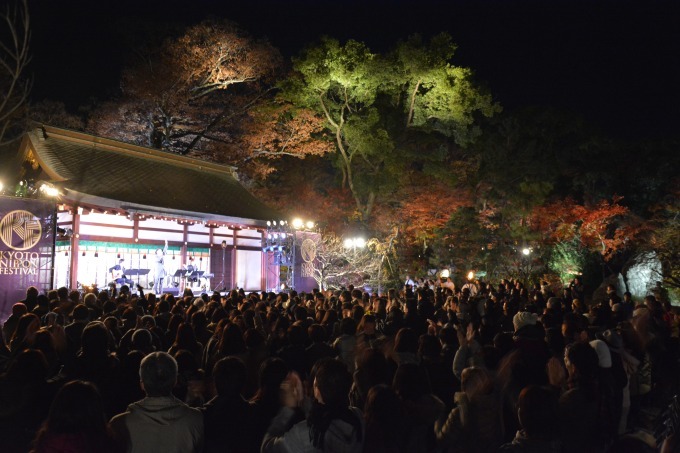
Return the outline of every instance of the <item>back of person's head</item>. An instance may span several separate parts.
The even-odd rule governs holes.
[[[84,433],[94,440],[97,436],[105,433],[107,429],[107,422],[101,396],[94,384],[85,381],[75,380],[67,383],[59,389],[51,404],[48,417],[44,426],[49,434],[63,434]]]
[[[346,335],[355,335],[357,328],[357,324],[354,318],[349,317],[343,318],[340,324],[340,328],[341,334]]]
[[[19,303],[15,303],[12,307],[12,315],[19,317],[27,313],[27,307],[24,303],[18,302]]]
[[[397,333],[395,340],[394,347],[394,351],[399,353],[408,352],[415,354],[418,350],[418,337],[416,333],[413,329],[407,328],[401,328]]]
[[[147,352],[153,350],[153,339],[151,333],[146,329],[142,328],[140,329],[136,329],[132,335],[132,344],[134,348],[143,352]]]
[[[60,287],[57,291],[57,296],[61,299],[67,299],[69,295],[69,293],[68,288],[64,287]]]
[[[81,337],[81,342],[83,354],[87,356],[100,355],[108,353],[109,339],[109,332],[105,325],[101,322],[90,322],[83,330]]]
[[[140,377],[145,393],[151,397],[169,396],[177,380],[178,368],[177,363],[173,357],[167,353],[163,352],[154,352],[145,357],[140,366]]]
[[[433,335],[425,334],[419,337],[419,343],[418,352],[421,357],[439,357],[441,353],[441,345],[437,338]]]
[[[424,368],[414,364],[406,363],[399,366],[396,371],[393,380],[392,387],[402,400],[409,401],[414,401],[424,395],[431,393],[431,388],[429,380]]]
[[[82,304],[79,304],[74,307],[72,314],[72,318],[76,321],[87,321],[89,317],[89,311],[86,305]]]
[[[439,331],[438,335],[440,342],[444,345],[450,346],[453,345],[457,345],[458,340],[457,339],[457,332],[452,325],[447,324]]]
[[[590,381],[596,378],[599,365],[599,360],[596,351],[591,347],[589,343],[581,342],[577,342],[567,346],[565,353],[565,362],[571,378],[583,381]]]
[[[215,365],[213,369],[213,377],[216,391],[219,396],[229,397],[240,394],[246,383],[247,377],[247,370],[245,364],[241,359],[234,357],[227,357],[219,360]]]
[[[308,329],[308,335],[310,339],[313,343],[321,343],[325,341],[327,336],[324,327],[319,324],[312,324]]]
[[[530,439],[535,439],[550,440],[554,439],[559,435],[558,402],[558,393],[551,388],[544,386],[531,385],[524,388],[519,394],[518,407],[518,417],[522,427]]]
[[[288,328],[287,335],[291,345],[298,346],[303,346],[307,339],[307,335],[304,327],[296,322]]]
[[[315,388],[317,389],[325,405],[332,407],[349,407],[349,393],[352,383],[352,377],[348,370],[346,365],[341,361],[336,359],[331,359],[323,362],[319,367],[316,372],[314,383]]]
[[[48,364],[44,354],[40,351],[35,349],[25,349],[19,353],[13,361],[9,365],[6,376],[9,380],[23,384],[44,382],[47,377],[48,371]]]
[[[281,384],[287,376],[289,369],[285,362],[279,358],[267,358],[261,365],[259,371],[259,388],[257,393],[257,397],[262,398],[274,398],[278,399],[279,392]]]
[[[398,425],[403,423],[404,411],[402,402],[392,388],[386,385],[380,384],[372,387],[369,391],[367,397],[364,411],[364,415],[367,423],[375,423],[386,426]]]
[[[266,341],[262,333],[255,328],[251,328],[245,331],[243,336],[246,348],[249,350],[255,350],[265,345]]]

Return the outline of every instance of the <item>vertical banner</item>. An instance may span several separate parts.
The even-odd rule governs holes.
[[[315,267],[317,264],[317,251],[320,246],[321,236],[319,233],[297,231],[295,239],[296,252],[295,273],[295,280],[294,284],[297,291],[311,292],[315,288],[319,286],[314,278]]]
[[[25,298],[25,291],[30,286],[36,286],[41,293],[50,289],[53,272],[54,224],[55,205],[53,201],[5,197],[0,197],[0,319],[4,320],[10,314],[12,305]]]

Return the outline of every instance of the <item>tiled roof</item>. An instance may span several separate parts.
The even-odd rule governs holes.
[[[256,220],[258,224],[269,219],[278,218],[278,214],[257,199],[241,185],[233,175],[233,168],[176,155],[154,149],[141,147],[82,133],[42,125],[30,131],[24,143],[32,149],[43,170],[65,191],[67,199],[77,198],[114,200],[119,202],[119,207],[142,210],[156,208],[169,213],[183,212],[212,219],[227,218],[235,220]]]

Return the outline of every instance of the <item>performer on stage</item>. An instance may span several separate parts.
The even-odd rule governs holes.
[[[112,276],[112,282],[115,282],[117,284],[126,284],[130,285],[134,283],[132,280],[126,277],[125,272],[124,263],[125,259],[120,258],[118,264],[108,269]]]
[[[156,249],[156,264],[154,280],[154,292],[158,295],[162,293],[163,287],[163,282],[166,272],[164,266],[164,258],[167,251],[168,243],[165,239],[165,245],[163,249]]]

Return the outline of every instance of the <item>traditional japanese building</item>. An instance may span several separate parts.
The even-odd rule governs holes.
[[[18,178],[36,192],[42,187],[50,187],[56,196],[55,206],[57,232],[54,250],[53,287],[64,286],[75,288],[92,285],[104,288],[115,276],[111,269],[121,262],[127,278],[148,288],[153,284],[155,251],[169,241],[164,263],[166,273],[165,290],[177,292],[186,286],[208,290],[239,288],[258,290],[265,288],[266,255],[263,251],[263,234],[268,220],[279,218],[278,214],[257,199],[240,184],[233,168],[118,141],[41,124],[25,134],[18,156],[20,172]]]

